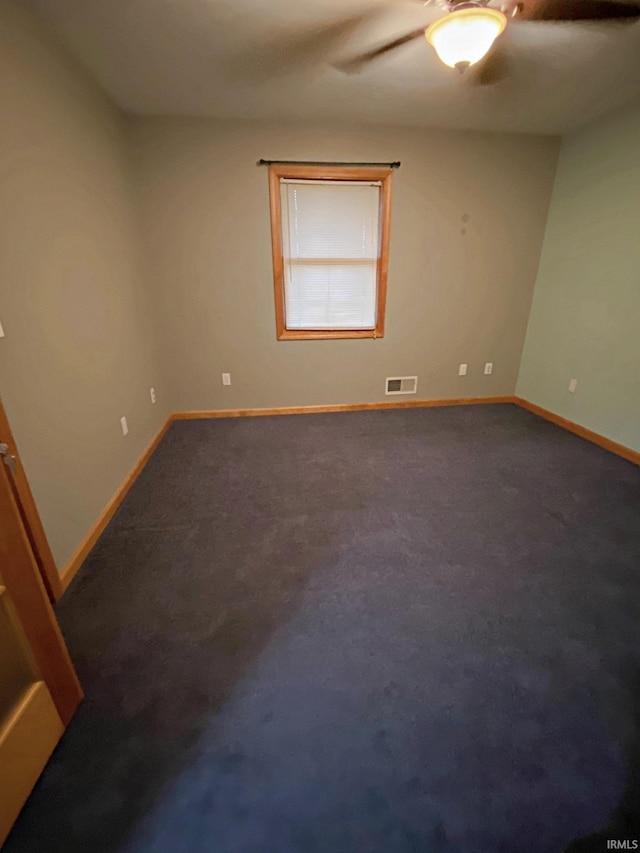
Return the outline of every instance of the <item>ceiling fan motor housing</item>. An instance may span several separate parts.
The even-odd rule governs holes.
[[[479,8],[494,7],[505,13],[509,17],[514,17],[522,11],[523,4],[514,0],[505,0],[505,2],[493,2],[493,0],[443,0],[438,4],[447,11],[451,12],[460,10],[466,8]]]
[[[473,9],[474,8],[482,8],[489,5],[489,0],[446,0],[450,11],[456,11],[467,8]]]

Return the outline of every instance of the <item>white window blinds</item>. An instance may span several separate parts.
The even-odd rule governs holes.
[[[380,244],[380,183],[281,179],[280,185],[286,328],[300,330],[336,330],[375,329],[377,317],[377,275]]]

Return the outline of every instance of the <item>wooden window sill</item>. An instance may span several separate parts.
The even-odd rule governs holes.
[[[384,337],[382,332],[373,329],[357,330],[292,330],[284,329],[278,333],[277,340],[312,340],[335,339],[376,339]]]

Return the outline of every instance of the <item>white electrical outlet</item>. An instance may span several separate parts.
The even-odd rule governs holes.
[[[467,375],[467,371],[468,365],[464,363],[459,365],[459,368],[458,375],[462,377]]]
[[[0,338],[6,337],[5,336],[5,335],[3,327],[2,328],[2,324],[0,321]]]
[[[568,391],[571,393],[575,393],[577,388],[577,383],[578,385],[577,379],[570,379],[570,382],[568,387]]]
[[[126,417],[122,417],[120,420],[122,432],[125,437],[128,433],[128,427]]]
[[[226,386],[230,386],[231,384],[231,378],[230,373],[222,373],[222,384]]]
[[[157,399],[156,394],[155,388],[151,386],[150,391],[150,397],[152,404],[155,404]]]
[[[493,363],[491,362],[486,362],[484,368],[484,374],[487,375],[491,375],[493,370]]]

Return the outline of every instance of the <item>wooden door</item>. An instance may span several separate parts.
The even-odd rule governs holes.
[[[9,466],[0,457],[0,847],[4,841],[17,816],[81,700],[82,692],[53,612],[33,551],[30,537],[15,495]]]
[[[19,510],[33,551],[34,557],[50,600],[54,602],[60,598],[63,591],[59,573],[49,546],[46,536],[14,438],[1,399],[0,400],[0,447],[6,448],[5,453],[15,461],[9,470],[11,474],[10,481]]]

